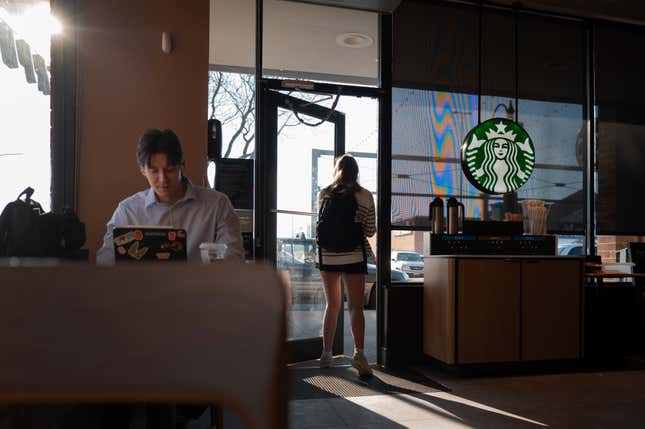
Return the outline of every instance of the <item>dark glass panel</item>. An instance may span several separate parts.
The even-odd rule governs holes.
[[[644,28],[607,24],[597,24],[594,29],[595,39],[596,93],[598,122],[597,127],[597,162],[598,184],[597,207],[597,230],[598,234],[617,235],[645,235],[645,225],[642,214],[645,209],[645,201],[638,194],[645,186],[645,168],[643,168],[643,154],[645,150],[645,121],[640,104],[645,94],[642,72],[645,68],[645,56],[642,55],[645,44],[645,32]]]
[[[395,12],[393,22],[393,82],[395,86],[434,89],[440,89],[457,92],[476,92],[477,85],[478,13],[476,8],[414,0],[403,2]]]

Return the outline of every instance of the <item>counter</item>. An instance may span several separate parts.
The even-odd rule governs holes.
[[[566,256],[459,255],[439,256],[425,256],[423,303],[423,351],[428,356],[450,365],[479,364],[532,361],[579,359],[581,355],[581,324],[583,258]]]

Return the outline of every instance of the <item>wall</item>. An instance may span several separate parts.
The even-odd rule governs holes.
[[[256,47],[255,28],[256,0],[210,0],[210,20],[209,25],[210,31],[209,35],[211,42],[209,48],[209,63],[226,67],[247,69],[253,74],[255,66],[255,51]]]
[[[424,254],[423,237],[424,232],[418,231],[394,231],[392,235],[391,242],[391,250],[403,250],[414,251],[419,253]]]
[[[629,247],[629,242],[645,242],[645,237],[641,236],[605,236],[601,235],[597,237],[597,254],[602,257],[602,261],[606,263],[619,262],[617,251]]]
[[[108,2],[101,0],[85,0],[78,3],[78,121],[77,138],[78,148],[77,205],[79,214],[87,229],[87,245],[93,256],[105,231],[105,225],[120,200],[147,187],[147,182],[138,169],[135,156],[135,146],[145,128],[170,128],[176,131],[184,146],[188,176],[197,184],[204,184],[206,151],[207,111],[208,32],[209,0],[198,0],[187,3],[176,0],[115,0]],[[161,52],[161,31],[169,31],[173,34],[174,50],[169,56]]]

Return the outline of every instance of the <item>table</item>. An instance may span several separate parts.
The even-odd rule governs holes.
[[[640,351],[645,329],[645,291],[632,279],[645,278],[645,273],[626,273],[622,271],[601,269],[605,264],[587,262],[584,267],[598,270],[583,273],[587,281],[585,288],[585,355],[590,358],[609,359],[616,359]],[[607,279],[622,279],[631,281],[603,282]]]
[[[596,278],[624,278],[641,277],[645,277],[645,273],[626,273],[621,271],[609,270],[598,270],[600,271],[585,272],[584,275],[585,277]]]

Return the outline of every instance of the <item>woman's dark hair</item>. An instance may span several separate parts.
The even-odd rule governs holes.
[[[328,190],[341,193],[350,192],[354,193],[361,189],[360,185],[358,183],[358,175],[359,171],[357,162],[353,156],[349,154],[345,154],[337,159],[334,168],[334,174],[332,182],[329,186]]]
[[[144,132],[139,141],[136,150],[137,160],[140,168],[149,167],[151,157],[156,154],[162,153],[166,155],[168,163],[174,166],[182,166],[184,161],[183,151],[178,136],[171,130],[148,129]]]

